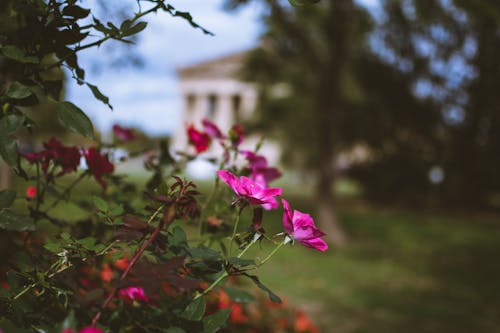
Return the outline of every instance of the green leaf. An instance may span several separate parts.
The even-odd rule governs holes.
[[[194,248],[190,248],[189,251],[190,255],[195,258],[199,258],[203,260],[212,261],[219,259],[222,255],[220,253],[214,250],[207,247],[202,246]]]
[[[255,301],[255,297],[246,291],[239,289],[226,287],[222,289],[228,294],[228,295],[232,300],[238,303],[250,303]]]
[[[0,229],[12,231],[30,231],[36,229],[32,219],[28,216],[18,214],[6,209],[0,211]]]
[[[142,22],[144,21],[140,22],[123,32],[123,36],[125,37],[133,35],[138,33],[146,28],[147,24],[147,22]]]
[[[10,166],[14,166],[17,164],[18,158],[18,149],[16,141],[12,138],[8,136],[2,135],[5,133],[0,133],[0,155],[6,163],[10,165]]]
[[[191,302],[186,308],[181,315],[184,318],[189,319],[187,320],[200,321],[203,316],[205,312],[205,301],[203,297],[201,297]]]
[[[172,246],[177,247],[182,246],[187,244],[187,239],[184,231],[181,227],[177,226],[175,226],[172,230],[172,232],[168,240],[169,240],[169,245]]]
[[[270,300],[276,303],[282,303],[280,297],[275,294],[268,288],[263,284],[261,282],[257,276],[248,274],[242,274],[248,277],[262,290],[268,293]]]
[[[0,131],[1,135],[8,135],[13,133],[19,129],[23,124],[25,120],[25,116],[18,114],[10,114],[6,116],[5,116],[0,119]]]
[[[99,89],[97,86],[87,83],[86,84],[90,89],[95,98],[107,105],[110,109],[113,109],[112,105],[109,102],[109,97],[105,96]]]
[[[7,96],[14,99],[23,99],[28,97],[32,95],[33,93],[30,89],[30,88],[26,86],[21,83],[16,81],[10,85],[6,95]]]
[[[187,333],[182,328],[176,327],[171,327],[169,328],[164,332],[169,333]]]
[[[96,245],[95,246],[96,240],[94,237],[85,237],[85,238],[77,240],[77,243],[84,247],[86,249],[91,251],[95,249]]]
[[[16,191],[8,189],[0,191],[0,209],[7,208],[11,206],[14,201],[16,197]]]
[[[50,242],[52,243],[48,243],[44,244],[44,248],[50,252],[54,253],[58,253],[62,251],[63,250],[63,246],[60,243],[56,242]]]
[[[36,57],[27,55],[24,51],[13,45],[6,45],[8,46],[3,46],[0,50],[3,54],[4,56],[17,61],[19,62],[26,63],[38,64],[40,62],[39,61]]]
[[[64,102],[60,102],[57,107],[56,112],[59,121],[63,126],[72,131],[80,134],[89,138],[94,139],[94,135],[93,126],[91,121],[84,112],[72,103],[66,101]]]
[[[226,322],[231,312],[231,309],[222,309],[211,315],[207,316],[203,319],[203,326],[204,328],[203,333],[214,333],[218,331]]]
[[[229,263],[230,263],[235,266],[243,267],[253,265],[255,265],[255,261],[251,259],[245,259],[236,257],[232,257],[228,259]]]
[[[75,17],[73,18],[79,19],[87,17],[90,13],[90,9],[85,9],[81,7],[74,5],[69,5],[71,6],[67,6],[62,10],[63,15],[70,16]]]
[[[122,206],[114,206],[109,210],[109,214],[112,216],[116,216],[120,215],[124,213],[124,210]]]
[[[99,197],[95,196],[93,196],[93,202],[95,206],[95,207],[101,211],[105,212],[109,210],[109,207],[106,201],[105,201]]]

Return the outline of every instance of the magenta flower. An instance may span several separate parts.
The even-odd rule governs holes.
[[[282,194],[282,188],[268,188],[254,181],[247,177],[243,176],[239,178],[230,172],[225,170],[219,170],[217,173],[220,178],[228,185],[229,185],[238,196],[252,205],[262,205],[264,209],[277,208],[277,203],[274,197]]]
[[[115,124],[112,128],[115,137],[123,142],[129,142],[134,140],[138,137],[137,136],[130,128],[126,128],[121,126],[117,124]]]
[[[206,134],[211,137],[217,139],[225,139],[225,136],[218,127],[214,123],[209,120],[205,118],[202,120],[202,124],[204,128]]]
[[[101,329],[93,326],[89,326],[80,330],[79,333],[103,333],[105,332]]]
[[[149,298],[146,296],[142,287],[132,286],[121,289],[120,292],[119,290],[118,296],[123,299],[127,301],[149,302]]]
[[[328,245],[320,237],[326,236],[323,232],[315,226],[314,221],[310,215],[296,210],[293,213],[289,204],[286,200],[282,199],[282,203],[284,208],[283,221],[283,225],[286,233],[294,239],[298,241],[303,245],[320,251],[324,251],[328,249]]]
[[[263,156],[247,150],[242,150],[241,152],[249,163],[250,174],[249,177],[257,182],[262,185],[267,186],[267,182],[268,183],[280,177],[281,177],[281,172],[276,168],[268,166],[267,159]]]

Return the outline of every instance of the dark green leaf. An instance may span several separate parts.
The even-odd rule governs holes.
[[[231,312],[231,309],[222,309],[211,315],[207,316],[203,319],[203,326],[204,328],[203,333],[214,333],[218,331],[226,322]]]
[[[89,87],[95,98],[101,101],[105,104],[111,109],[113,109],[113,108],[109,103],[109,98],[103,94],[102,93],[98,88],[97,86],[87,83],[86,83],[88,87]]]
[[[280,297],[275,294],[268,288],[263,284],[261,282],[257,276],[252,275],[248,274],[243,274],[248,277],[262,290],[268,293],[270,300],[276,303],[280,303],[282,302],[280,298]]]
[[[169,333],[187,333],[182,328],[176,327],[171,327],[169,328],[164,332]]]
[[[109,214],[112,216],[116,216],[120,215],[124,213],[124,210],[122,206],[114,206],[109,210]]]
[[[23,231],[34,230],[35,228],[33,221],[29,216],[23,215],[18,214],[6,209],[0,211],[0,229],[8,230],[13,231]]]
[[[13,45],[6,45],[8,46],[3,46],[0,50],[3,54],[5,56],[16,61],[24,63],[31,63],[35,64],[39,63],[39,61],[36,57],[27,55],[24,51]]]
[[[7,96],[14,99],[23,99],[28,97],[32,95],[33,93],[30,89],[30,88],[26,86],[21,83],[16,81],[10,85],[6,95]]]
[[[15,199],[16,195],[16,191],[8,189],[0,191],[0,209],[7,208],[11,206]]]
[[[240,289],[225,287],[224,290],[233,301],[240,303],[250,303],[254,301],[255,301],[255,297],[246,291]]]
[[[77,19],[79,19],[87,17],[90,13],[90,9],[85,9],[81,7],[74,5],[69,5],[71,6],[66,6],[63,10],[63,14],[67,16],[71,16]]]
[[[10,114],[6,116],[5,116],[0,119],[0,135],[8,135],[13,133],[19,129],[23,124],[25,120],[25,116],[18,114]]]
[[[195,258],[199,258],[203,260],[207,260],[211,261],[219,259],[222,255],[220,253],[214,250],[207,247],[202,246],[194,248],[190,248],[189,251],[190,255]]]
[[[189,320],[198,321],[199,319],[200,321],[203,316],[205,312],[205,301],[203,297],[201,297],[191,302],[186,308],[181,315],[183,317]]]
[[[18,160],[18,149],[16,141],[12,138],[11,137],[2,135],[4,133],[0,133],[0,155],[6,163],[12,166],[16,165]]]
[[[147,22],[138,22],[138,23],[130,28],[123,32],[123,36],[125,37],[133,35],[138,33],[146,28],[147,24]]]
[[[82,135],[94,139],[94,133],[92,123],[85,113],[76,106],[70,102],[58,102],[56,113],[61,124],[71,131],[78,133]]]

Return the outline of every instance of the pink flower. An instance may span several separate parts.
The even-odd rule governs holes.
[[[249,168],[251,172],[249,177],[262,185],[267,186],[267,182],[268,183],[280,177],[281,177],[281,172],[276,168],[272,167],[268,167],[268,163],[266,158],[251,151],[245,150],[240,151],[245,157],[249,163]]]
[[[132,286],[121,289],[120,292],[119,290],[118,296],[123,299],[127,301],[139,301],[148,302],[149,298],[146,296],[142,287]]]
[[[202,124],[204,128],[206,134],[211,137],[217,139],[225,139],[224,135],[216,125],[208,119],[204,118],[202,121]]]
[[[26,190],[26,196],[30,199],[32,199],[36,197],[37,193],[37,188],[33,186],[29,186]]]
[[[79,333],[103,333],[105,332],[101,329],[93,326],[87,326],[79,331]]]
[[[95,178],[102,187],[104,189],[106,189],[106,185],[102,177],[103,175],[112,173],[114,170],[114,165],[110,162],[106,156],[101,154],[95,147],[91,147],[84,153],[86,161],[89,171],[93,174]]]
[[[112,128],[115,137],[123,142],[129,142],[134,140],[138,137],[137,136],[130,128],[121,127],[120,125],[115,124]]]
[[[314,221],[310,215],[296,210],[293,213],[289,204],[286,200],[282,199],[282,203],[284,208],[283,221],[283,225],[286,233],[306,247],[312,248],[320,251],[324,251],[328,249],[328,245],[319,237],[326,236],[323,232],[315,226]]]
[[[239,178],[230,172],[225,170],[219,170],[217,173],[220,178],[228,185],[232,188],[235,193],[241,198],[245,200],[252,205],[263,205],[263,208],[268,209],[277,207],[277,203],[274,197],[282,194],[282,188],[268,188],[244,176]]]
[[[207,150],[211,142],[211,139],[209,135],[205,133],[199,131],[195,129],[194,125],[190,125],[187,130],[189,141],[195,148],[198,154]]]

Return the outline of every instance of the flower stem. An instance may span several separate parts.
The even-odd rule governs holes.
[[[208,288],[203,291],[204,292],[199,294],[192,300],[195,300],[205,295],[212,290],[222,281],[227,277],[230,275],[226,269]],[[248,243],[246,247],[238,254],[237,258],[241,258],[248,250],[260,237],[260,236]]]
[[[229,256],[231,256],[233,243],[235,239],[237,231],[238,230],[241,213],[243,209],[243,207],[242,206],[239,210],[235,220],[235,222],[231,239],[229,250]]]
[[[261,261],[257,266],[259,267],[263,265],[273,256],[279,251],[281,247],[287,244],[286,240],[280,243],[270,252],[268,256]]]

